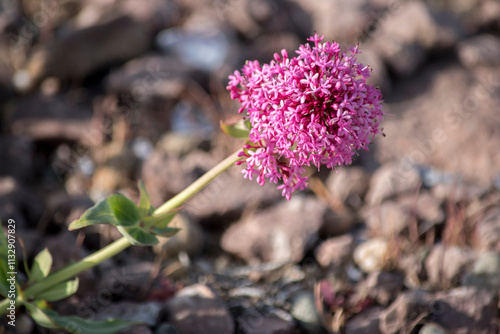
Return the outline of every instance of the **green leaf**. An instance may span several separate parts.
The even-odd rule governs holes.
[[[178,233],[181,229],[179,228],[170,227],[167,227],[163,228],[153,228],[152,231],[157,235],[163,237],[170,237]]]
[[[82,228],[88,226],[98,224],[107,224],[118,225],[113,211],[110,206],[108,202],[108,198],[104,198],[92,207],[85,211],[83,215],[79,219],[72,222],[69,226],[69,230],[73,230]]]
[[[97,321],[93,321],[82,319],[76,316],[60,316],[55,311],[48,309],[43,309],[31,303],[24,303],[33,319],[42,327],[54,329],[63,329],[70,333],[79,334],[112,334],[135,325],[141,324],[138,322],[125,321],[119,319],[113,320]]]
[[[85,320],[76,316],[59,316],[55,311],[49,310],[45,310],[46,314],[50,316],[54,322],[62,328],[71,333],[80,334],[112,334],[135,325],[142,324],[139,322],[132,322],[119,319],[115,319],[100,321]]]
[[[139,223],[139,215],[138,210],[136,204],[126,197],[120,194],[116,194],[108,197],[107,200],[113,212],[119,226],[133,226]]]
[[[142,218],[148,216],[151,212],[151,205],[149,196],[142,181],[139,182],[140,197],[139,206],[139,210],[138,208],[140,218]]]
[[[141,220],[148,226],[152,226],[156,228],[164,228],[168,226],[168,225],[177,214],[180,210],[180,208],[178,208],[164,213],[160,215],[155,215],[147,217],[145,217]]]
[[[249,135],[250,131],[250,125],[248,121],[242,119],[236,123],[232,124],[224,123],[222,120],[220,123],[221,130],[226,134],[232,137],[240,139],[247,139]]]
[[[59,327],[54,320],[50,317],[41,309],[35,305],[30,303],[24,303],[24,305],[35,322],[39,325],[45,328],[59,328]]]
[[[46,247],[45,249],[38,254],[35,258],[31,271],[30,283],[38,282],[47,277],[50,271],[52,264],[52,257],[50,253]]]
[[[74,294],[78,289],[79,283],[79,279],[77,278],[74,280],[68,281],[61,283],[42,293],[36,296],[37,300],[42,300],[50,302],[59,300],[70,296]]]
[[[138,227],[134,227],[128,228],[119,226],[117,227],[121,234],[129,240],[131,244],[138,246],[147,246],[156,245],[159,241],[154,235],[145,231]]]
[[[69,230],[77,229],[96,224],[111,224],[117,226],[132,226],[138,224],[139,220],[139,213],[136,205],[128,198],[120,194],[114,194],[100,201],[95,205],[87,210],[79,219],[72,222],[69,227]]]

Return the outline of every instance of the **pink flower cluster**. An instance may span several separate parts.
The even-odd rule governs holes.
[[[281,51],[281,57],[276,53],[273,61],[261,67],[258,61],[248,61],[242,69],[242,75],[238,70],[229,76],[230,81],[227,87],[232,99],[236,99],[242,104],[239,113],[246,110],[252,127],[249,136],[250,144],[246,145],[241,153],[247,164],[244,174],[245,178],[251,179],[256,175],[258,184],[263,185],[267,179],[275,184],[281,179],[284,184],[277,186],[288,200],[295,190],[307,188],[307,178],[304,174],[304,166],[315,165],[318,169],[322,164],[329,168],[350,164],[356,149],[368,150],[367,146],[379,130],[379,125],[383,118],[382,104],[383,100],[379,90],[365,82],[370,75],[370,68],[356,62],[357,47],[351,49],[349,55],[341,51],[339,44],[332,42],[320,43],[324,37],[316,34],[307,40],[314,42],[313,48],[309,44],[301,45],[297,51],[298,57],[289,58],[285,49]]]

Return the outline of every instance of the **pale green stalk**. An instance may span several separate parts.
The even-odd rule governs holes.
[[[218,176],[230,167],[234,165],[237,161],[242,158],[237,156],[242,150],[238,150],[210,170],[181,192],[172,198],[155,210],[154,215],[159,215],[180,207],[185,201],[189,199],[193,196]]]
[[[34,284],[22,292],[22,299],[19,295],[16,300],[18,303],[32,299],[42,292],[46,291],[51,288],[60,283],[68,280],[85,270],[90,268],[110,258],[124,250],[132,244],[124,237],[122,237],[107,246],[77,262],[59,270],[51,274],[40,282]],[[238,155],[240,151],[237,151],[214,167],[185,189],[155,210],[154,214],[157,215],[164,213],[179,207],[187,200],[196,194],[218,176],[241,159]],[[5,299],[0,302],[0,314],[5,314],[11,299]]]

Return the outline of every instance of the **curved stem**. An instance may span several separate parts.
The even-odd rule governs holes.
[[[77,262],[66,267],[50,275],[42,281],[34,284],[23,291],[23,300],[29,300],[35,298],[37,294],[46,291],[59,283],[66,281],[83,271],[92,267],[110,258],[132,245],[124,236],[109,245]],[[187,200],[196,194],[218,176],[242,158],[238,156],[240,149],[211,169],[185,189],[155,210],[154,214],[159,215],[179,207]],[[11,301],[6,298],[0,302],[0,314],[4,314]],[[17,296],[16,302],[21,302],[21,297]]]
[[[154,215],[159,215],[167,212],[177,208],[197,193],[207,185],[214,179],[242,158],[237,155],[242,151],[238,150],[211,169],[189,186],[155,210]]]
[[[114,242],[79,261],[61,269],[50,275],[42,281],[34,284],[23,291],[23,300],[29,300],[35,298],[38,293],[46,291],[59,283],[66,281],[84,271],[114,256],[127,248],[132,244],[124,237]],[[211,169],[185,189],[172,198],[155,210],[154,214],[159,215],[177,208],[197,193],[207,185],[214,179],[242,158],[238,156],[240,149]],[[7,310],[11,300],[7,298],[0,302],[0,314],[4,314]],[[15,301],[19,303],[22,299],[18,296]]]
[[[50,275],[42,281],[34,284],[23,291],[23,299],[26,300],[36,297],[36,295],[49,289],[60,283],[70,279],[81,272],[94,266],[110,258],[131,246],[130,242],[124,237],[122,237],[107,246],[77,262],[59,270]],[[5,313],[10,302],[10,299],[5,299],[0,302],[0,314]],[[20,297],[16,298],[16,302],[20,302]]]

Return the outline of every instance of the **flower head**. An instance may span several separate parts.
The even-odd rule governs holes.
[[[262,66],[256,61],[248,61],[242,69],[242,73],[235,71],[229,78],[228,88],[232,99],[237,99],[241,104],[240,113],[246,110],[252,128],[249,135],[250,144],[246,145],[241,154],[245,159],[247,166],[243,172],[245,177],[251,179],[255,177],[261,186],[267,180],[276,184],[280,179],[284,184],[277,186],[288,200],[295,190],[307,187],[307,178],[304,174],[304,166],[315,165],[318,169],[323,164],[328,168],[351,163],[356,150],[361,149],[368,150],[367,146],[379,130],[379,125],[383,118],[382,104],[383,100],[379,90],[365,82],[370,75],[370,68],[356,62],[357,47],[351,49],[349,54],[341,51],[339,44],[332,42],[320,43],[324,37],[316,34],[308,40],[314,43],[312,47],[308,44],[299,46],[296,57],[289,58],[286,50],[281,50],[281,56],[275,53],[273,61]]]

